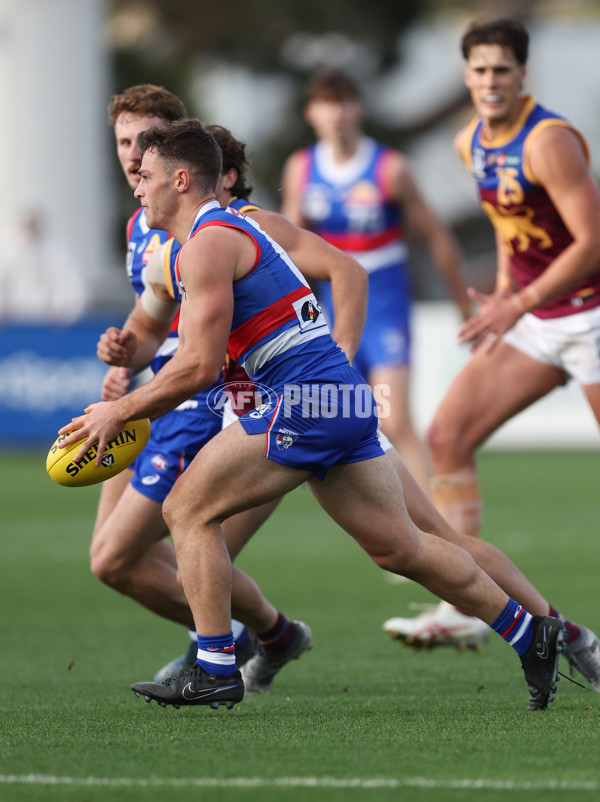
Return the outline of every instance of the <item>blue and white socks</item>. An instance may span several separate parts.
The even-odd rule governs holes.
[[[241,643],[248,635],[248,631],[244,624],[234,619],[232,619],[232,632],[221,636],[207,637],[198,635],[194,629],[188,628],[190,639],[197,643],[198,648],[196,662],[207,672],[215,675],[226,676],[234,673],[236,669],[235,652],[235,643]]]
[[[197,635],[198,650],[196,661],[205,672],[220,676],[227,676],[233,674],[236,670],[235,649],[233,631],[223,635],[209,636]]]
[[[506,641],[514,648],[517,653],[521,656],[526,652],[533,638],[532,615],[514,600],[509,598],[509,600],[503,611],[490,626]]]

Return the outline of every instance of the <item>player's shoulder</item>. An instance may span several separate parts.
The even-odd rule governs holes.
[[[379,147],[376,156],[376,170],[382,185],[387,188],[388,193],[392,199],[401,200],[405,193],[414,183],[414,172],[410,158],[399,150],[384,143],[378,143]]]
[[[471,147],[476,130],[481,122],[480,117],[473,117],[470,121],[459,130],[456,134],[453,141],[453,147],[456,152],[465,163],[469,163]]]
[[[313,160],[317,143],[301,147],[292,152],[287,158],[284,164],[284,170],[289,172],[292,171],[301,171],[305,170],[308,164]]]
[[[144,208],[140,205],[131,215],[128,220],[126,227],[126,234],[128,242],[132,238],[133,234],[134,227],[136,223],[140,223],[142,218],[140,216]]]
[[[544,183],[543,178],[547,169],[551,167],[555,171],[558,167],[558,173],[575,169],[582,170],[589,169],[590,156],[586,139],[569,122],[559,117],[543,119],[531,130],[524,144],[524,173],[532,183]]]

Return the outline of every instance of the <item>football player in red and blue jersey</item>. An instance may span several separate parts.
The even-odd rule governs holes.
[[[149,226],[169,230],[183,245],[177,259],[182,291],[179,350],[151,381],[114,402],[99,402],[65,428],[65,446],[82,438],[81,453],[98,440],[98,461],[107,443],[129,418],[160,415],[216,381],[228,350],[253,378],[271,388],[265,402],[216,435],[201,451],[171,491],[162,509],[173,537],[182,582],[198,632],[198,661],[186,674],[163,682],[134,683],[133,691],[163,705],[234,705],[244,697],[244,684],[236,668],[231,627],[231,562],[224,543],[221,523],[235,513],[276,498],[306,482],[321,505],[381,567],[407,575],[486,622],[519,654],[530,693],[529,709],[545,709],[552,696],[566,629],[557,617],[533,615],[500,589],[463,549],[419,529],[408,515],[398,474],[378,444],[376,403],[362,376],[354,370],[319,316],[307,312],[314,302],[311,289],[285,251],[250,218],[218,205],[214,192],[221,169],[221,154],[213,137],[195,120],[158,125],[138,136],[143,156],[136,196],[143,203]]]
[[[103,484],[91,548],[91,570],[101,581],[129,596],[157,614],[190,628],[190,646],[186,654],[168,664],[156,675],[159,679],[168,677],[196,661],[197,639],[189,606],[178,580],[176,559],[162,513],[162,504],[169,491],[199,451],[221,428],[221,416],[212,407],[222,380],[218,376],[216,384],[183,400],[177,408],[153,420],[150,441],[131,468]],[[180,99],[162,87],[146,84],[132,87],[111,99],[108,118],[114,127],[118,159],[132,191],[139,184],[140,154],[136,135],[157,122],[185,118],[186,111]],[[145,304],[144,293],[153,264],[165,247],[175,255],[180,247],[166,231],[153,228],[147,224],[143,208],[139,207],[130,218],[127,228],[127,272],[137,298],[136,305]],[[153,372],[158,372],[176,352],[178,344],[177,323],[172,305],[162,305],[156,299],[150,311],[160,322],[171,324],[166,339],[161,326],[158,338],[152,337],[137,366],[151,365]],[[251,599],[250,610],[239,610],[248,623],[262,631],[281,615],[260,593],[255,583],[240,571],[235,571],[234,582],[241,598]],[[115,400],[128,391],[131,380],[131,367],[111,367],[103,385],[103,400]],[[237,660],[241,666],[258,648],[256,639],[241,622],[235,621]]]
[[[423,198],[407,158],[396,150],[365,135],[362,129],[364,110],[357,84],[346,74],[334,70],[316,74],[308,85],[305,118],[315,132],[317,142],[292,154],[284,167],[282,213],[298,225],[304,226],[354,257],[369,273],[368,312],[362,339],[353,364],[373,387],[386,387],[387,413],[381,416],[381,428],[405,460],[411,472],[424,488],[428,490],[429,472],[425,450],[413,427],[409,401],[409,376],[411,352],[410,318],[413,298],[406,233],[416,233],[427,245],[434,265],[443,276],[463,318],[468,315],[470,307],[461,273],[459,250],[453,237]],[[317,286],[317,295],[329,320],[334,320],[328,284]]]

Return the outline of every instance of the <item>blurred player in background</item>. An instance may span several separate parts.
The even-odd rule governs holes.
[[[477,184],[482,206],[494,226],[497,246],[497,290],[488,296],[469,289],[470,297],[479,304],[479,311],[459,330],[460,343],[471,342],[474,355],[454,380],[436,413],[428,433],[434,471],[431,497],[444,516],[459,531],[479,536],[482,508],[475,458],[476,449],[506,421],[572,377],[581,384],[596,419],[600,421],[600,194],[589,172],[587,144],[565,119],[539,105],[532,97],[521,93],[526,74],[529,37],[521,23],[511,18],[472,23],[462,39],[462,51],[466,61],[465,80],[478,116],[456,137],[455,146]],[[452,630],[443,631],[447,613],[444,605],[415,619],[395,619],[391,625],[399,637],[409,632],[422,638],[437,630],[440,642],[453,643]],[[599,657],[600,643],[575,627],[569,630],[566,648]]]
[[[366,136],[362,129],[364,110],[357,85],[344,73],[328,71],[316,75],[308,84],[305,117],[317,137],[317,143],[292,154],[284,167],[282,213],[298,225],[305,226],[352,255],[369,273],[368,313],[363,337],[353,364],[372,386],[382,385],[387,393],[388,411],[381,419],[381,428],[404,458],[409,469],[423,487],[428,491],[429,469],[426,451],[414,429],[409,406],[410,324],[412,294],[406,240],[407,232],[415,233],[426,243],[435,266],[443,276],[463,318],[468,315],[470,307],[461,273],[459,251],[455,240],[422,197],[409,163],[403,154]],[[329,319],[333,314],[327,286],[318,286],[317,293]]]

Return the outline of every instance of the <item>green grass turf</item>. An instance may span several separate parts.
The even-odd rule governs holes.
[[[279,674],[269,695],[248,698],[231,711],[196,708],[166,710],[136,699],[128,688],[132,681],[151,678],[156,669],[187,646],[187,633],[98,583],[88,571],[87,553],[98,488],[58,488],[45,475],[43,454],[0,454],[2,482],[2,534],[0,541],[0,798],[3,802],[45,800],[72,802],[205,799],[279,801],[418,800],[511,800],[597,799],[600,795],[600,697],[561,680],[557,700],[546,713],[526,713],[527,691],[516,654],[494,635],[482,654],[444,650],[417,653],[385,638],[380,624],[391,615],[410,615],[409,603],[431,601],[431,595],[414,583],[393,584],[317,506],[308,491],[299,489],[288,497],[238,562],[260,582],[265,594],[288,615],[308,621],[313,629],[315,648]],[[600,631],[597,579],[600,560],[597,454],[482,454],[480,461],[485,507],[485,537],[504,549],[560,610]],[[230,778],[255,779],[257,784],[225,785]]]

